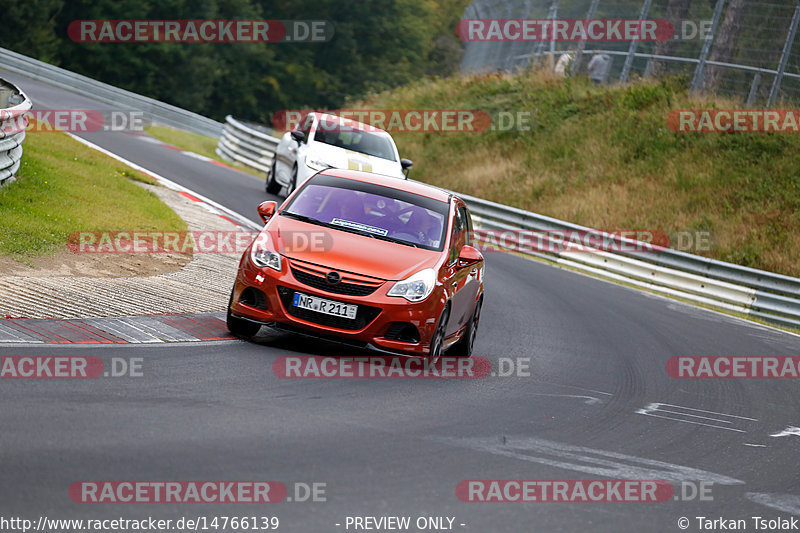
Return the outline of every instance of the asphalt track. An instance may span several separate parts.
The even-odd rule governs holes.
[[[774,518],[800,516],[799,429],[798,388],[796,380],[680,380],[669,377],[664,368],[669,357],[684,355],[800,355],[799,337],[505,254],[489,254],[484,311],[475,353],[490,360],[496,373],[502,361],[529,362],[531,375],[491,376],[481,379],[278,379],[271,365],[281,355],[361,355],[340,347],[264,329],[256,342],[227,341],[141,345],[3,346],[1,355],[92,355],[104,360],[141,358],[142,376],[83,380],[1,380],[0,385],[0,515],[28,518],[172,518],[206,516],[278,516],[283,532],[344,532],[347,516],[455,516],[453,530],[478,532],[553,531],[679,531],[678,518],[690,518],[689,531],[700,531],[696,517],[746,519],[748,532],[755,529],[750,517]],[[162,504],[77,504],[70,500],[67,487],[79,480],[278,480],[293,494],[293,483],[325,483],[325,502],[284,502],[266,505]],[[564,479],[664,479],[674,484],[714,482],[710,501],[669,501],[662,503],[464,503],[456,497],[458,482],[477,479],[559,480]],[[268,198],[259,179],[205,163],[126,134],[101,132],[83,137],[255,220],[255,204]],[[81,97],[3,72],[27,92],[38,108],[108,108]]]

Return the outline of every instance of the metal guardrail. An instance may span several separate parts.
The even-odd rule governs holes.
[[[30,99],[17,87],[1,79],[2,85],[11,87],[12,99],[22,101],[7,108],[4,102],[0,107],[0,187],[15,180],[14,177],[20,165],[23,149],[22,144],[25,138],[24,115],[32,106]]]
[[[270,170],[274,153],[280,140],[264,132],[262,128],[245,124],[228,115],[226,119],[216,152],[221,157],[230,161],[238,162],[249,167],[266,173]]]
[[[748,315],[779,325],[800,328],[800,279],[715,260],[672,249],[650,245],[575,224],[467,195],[456,193],[467,203],[480,230],[509,231],[505,242],[513,244],[520,230],[531,231],[545,242],[556,244],[541,251],[514,245],[515,250],[574,269],[707,306]],[[266,172],[270,166],[278,139],[228,116],[217,150],[219,155]],[[598,235],[605,246],[589,251],[585,246],[576,251],[552,236],[554,232]]]
[[[508,231],[523,229],[535,232],[589,232],[603,236],[602,243],[609,242],[608,246],[598,248],[596,252],[584,251],[543,252],[518,248],[523,253],[542,257],[560,264],[698,303],[756,317],[769,322],[800,329],[800,279],[703,257],[672,249],[656,247],[651,251],[643,251],[648,245],[560,220],[466,195],[459,194],[467,203],[482,229]]]
[[[130,110],[142,112],[145,122],[162,124],[172,127],[214,137],[221,134],[222,124],[214,120],[169,104],[106,84],[93,79],[17,53],[0,47],[0,68],[23,75],[29,78],[79,94],[90,94],[93,99],[103,102],[116,110]]]

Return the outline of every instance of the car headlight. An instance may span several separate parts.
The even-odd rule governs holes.
[[[271,268],[279,272],[281,271],[281,256],[277,253],[271,250],[268,238],[265,237],[264,234],[260,234],[256,239],[250,249],[250,257],[252,262],[257,266],[262,268],[266,267]]]
[[[387,295],[390,296],[402,297],[411,302],[418,302],[428,297],[431,293],[435,285],[436,275],[435,271],[429,268],[416,273],[406,279],[396,282],[392,288],[388,291]]]
[[[306,163],[308,167],[314,170],[318,171],[323,170],[327,168],[335,168],[335,166],[322,159],[311,156],[306,158]]]

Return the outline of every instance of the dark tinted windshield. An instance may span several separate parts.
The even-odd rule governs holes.
[[[315,141],[392,161],[397,161],[391,140],[384,134],[359,130],[343,125],[337,121],[323,119],[319,123],[314,137]]]
[[[443,250],[448,203],[381,186],[326,176],[317,176],[308,182],[281,213],[285,216],[292,216],[344,231],[349,231],[413,246],[434,250]]]

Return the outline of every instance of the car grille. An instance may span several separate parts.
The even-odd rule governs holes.
[[[345,317],[339,317],[300,308],[293,306],[293,298],[295,290],[282,286],[277,287],[282,304],[289,314],[297,318],[327,327],[331,327],[344,330],[359,330],[364,328],[376,318],[381,311],[380,308],[358,304],[357,308],[356,319],[349,319]]]
[[[365,296],[373,293],[382,283],[373,284],[369,284],[346,282],[343,281],[337,284],[332,285],[327,282],[324,276],[313,274],[296,268],[292,265],[291,270],[296,280],[303,284],[320,290],[332,293],[355,296]]]

